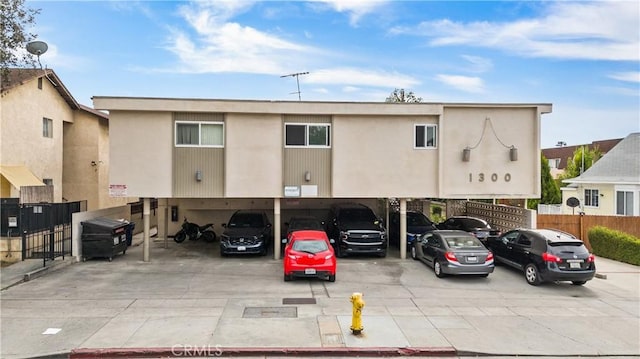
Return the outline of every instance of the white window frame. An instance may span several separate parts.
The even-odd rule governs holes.
[[[599,208],[599,201],[600,193],[599,189],[591,189],[585,188],[584,191],[584,206],[587,207],[595,208]],[[589,204],[587,204],[587,200],[588,196],[587,195],[587,191],[591,192],[590,193],[589,199],[590,198]],[[597,202],[595,206],[593,203],[593,198]],[[595,191],[595,195],[594,197],[594,193]]]
[[[615,214],[621,216],[632,216],[636,215],[637,202],[636,193],[638,192],[631,188],[616,188],[614,192],[615,194]],[[631,194],[631,200],[632,204],[631,213],[627,213],[622,214],[618,213],[618,203],[619,205],[618,197],[618,193],[624,193],[624,208],[626,213],[627,206],[626,200],[627,198],[627,194]]]
[[[285,148],[331,148],[331,137],[332,139],[331,130],[331,123],[298,123],[288,122],[284,124],[284,144]],[[287,126],[305,126],[305,145],[287,145]],[[309,126],[320,127],[327,127],[327,137],[326,139],[327,145],[309,145]]]
[[[419,150],[423,150],[438,149],[438,126],[435,124],[414,124],[413,139],[413,148]],[[425,139],[424,146],[416,146],[417,134],[417,127],[424,127]],[[435,144],[432,146],[428,146],[426,142],[428,137],[427,134],[429,128],[434,128],[434,138]]]
[[[559,164],[560,166],[561,159],[559,158],[551,158],[553,159],[548,159],[548,163],[550,168],[553,169],[558,169]]]
[[[213,148],[224,148],[225,142],[225,131],[224,122],[216,121],[175,121],[174,128],[174,147],[190,147],[194,148],[198,147]],[[202,125],[222,125],[222,143],[219,145],[204,145],[200,144],[202,137],[201,135],[202,133],[201,129]],[[186,124],[191,125],[198,124],[198,144],[178,144],[178,124]]]
[[[48,138],[53,138],[53,120],[49,118],[43,117],[43,124],[42,131],[43,137]]]

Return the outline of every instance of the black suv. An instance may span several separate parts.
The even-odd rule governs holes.
[[[229,254],[255,254],[266,255],[271,241],[271,230],[272,226],[266,214],[261,211],[239,210],[232,215],[228,223],[221,225],[226,228],[220,238],[220,252],[222,256]]]
[[[382,220],[376,216],[372,209],[362,204],[351,203],[333,204],[329,212],[329,217],[327,221],[327,233],[330,239],[334,241],[335,252],[337,257],[343,257],[349,254],[374,254],[381,257],[385,257],[387,250],[387,240],[386,231],[382,224]]]
[[[489,238],[488,242],[489,248],[493,253],[496,261],[518,269],[524,272],[527,283],[537,285],[545,281],[570,281],[575,285],[582,285],[594,278],[596,269],[593,255],[589,253],[583,242],[570,234],[555,230],[547,229],[514,229],[497,238]]]

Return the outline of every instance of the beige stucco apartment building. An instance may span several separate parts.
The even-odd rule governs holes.
[[[536,198],[540,196],[540,116],[551,111],[551,104],[384,103],[264,101],[113,97],[99,96],[93,98],[95,109],[109,111],[110,167],[109,181],[113,195],[161,199],[165,206],[177,209],[181,215],[166,225],[169,234],[177,230],[183,215],[202,221],[221,223],[227,220],[231,210],[243,208],[265,208],[273,214],[275,239],[280,237],[281,210],[325,208],[333,201],[355,199],[370,201],[378,199],[399,198],[402,208],[408,199],[417,198]]]
[[[87,200],[87,209],[97,209],[126,204],[129,198],[117,198],[109,196],[108,187],[108,166],[109,160],[108,131],[108,115],[79,104],[73,97],[54,71],[47,69],[10,69],[8,78],[3,84],[0,99],[0,187],[2,198],[19,198],[21,186],[49,186],[53,195],[48,198],[36,198],[35,201],[58,202]]]

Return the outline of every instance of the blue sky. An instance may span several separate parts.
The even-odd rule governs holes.
[[[278,100],[298,100],[296,78],[280,76],[294,73],[310,72],[299,77],[302,101],[383,101],[396,87],[412,91],[426,102],[515,103],[553,103],[553,113],[543,116],[541,147],[552,147],[560,140],[572,145],[625,136],[640,131],[640,6],[638,1],[442,1],[358,1],[354,0],[298,1],[28,1],[26,7],[41,9],[32,32],[49,45],[49,51],[41,56],[42,65],[54,69],[78,102],[92,107],[91,96],[119,96]]]

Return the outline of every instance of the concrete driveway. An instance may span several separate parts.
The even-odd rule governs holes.
[[[283,281],[282,264],[268,257],[241,257],[219,258],[218,243],[185,242],[179,245],[170,240],[168,249],[163,248],[164,241],[155,239],[152,244],[151,262],[143,263],[141,246],[130,247],[125,256],[116,256],[113,261],[95,259],[69,265],[28,282],[1,291],[1,358],[20,358],[56,354],[74,357],[107,356],[110,349],[121,348],[120,353],[147,351],[158,355],[207,348],[210,354],[237,354],[260,353],[284,356],[285,349],[311,351],[321,355],[365,356],[411,349],[416,355],[471,356],[478,354],[544,356],[640,355],[640,271],[638,267],[601,258],[596,259],[599,277],[583,286],[574,286],[569,283],[552,283],[536,287],[527,284],[520,272],[499,266],[488,278],[452,277],[437,279],[430,268],[411,259],[399,260],[394,252],[387,258],[340,258],[336,283],[313,280]],[[354,292],[363,292],[366,303],[363,313],[364,332],[360,337],[350,334],[351,304],[348,297]]]

